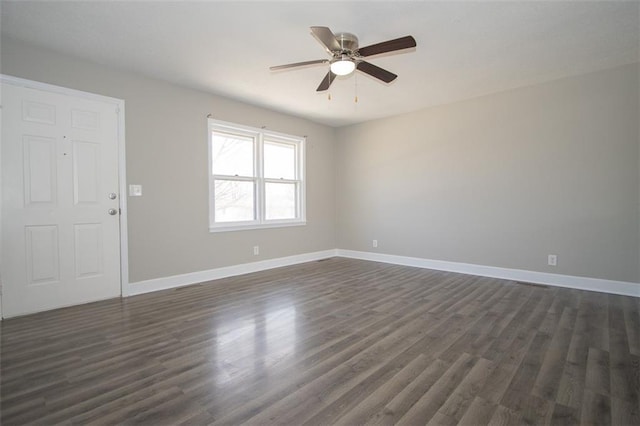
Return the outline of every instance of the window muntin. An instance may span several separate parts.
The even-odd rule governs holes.
[[[209,119],[209,180],[210,228],[211,232],[281,226],[305,225],[304,139],[297,137]]]

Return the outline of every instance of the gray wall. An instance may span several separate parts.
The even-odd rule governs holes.
[[[640,282],[640,178],[638,65],[633,65],[497,94],[336,130],[301,119],[60,55],[4,38],[1,53],[2,73],[125,99],[126,107],[127,171],[129,183],[143,184],[144,197],[129,199],[130,280],[136,281],[321,250],[339,248],[625,281]],[[212,234],[208,232],[206,114],[211,113],[219,119],[307,136],[308,226]],[[546,265],[547,254],[557,254],[559,263],[555,268]],[[253,245],[261,245],[261,256],[252,256]],[[372,238],[380,241],[377,250],[371,247]]]
[[[638,64],[477,98],[467,101],[339,129],[336,149],[337,173],[337,240],[340,248],[450,261],[634,282],[640,281],[639,261],[640,219]],[[558,267],[547,266],[547,254],[558,254]],[[378,239],[379,249],[372,249],[372,239]]]
[[[334,144],[335,130],[309,121],[162,82],[114,70],[3,38],[1,49],[1,73],[123,99],[126,110],[126,150],[128,183],[143,184],[143,197],[128,198],[130,282],[210,269],[243,263],[335,248]],[[307,226],[220,233],[208,233],[207,126],[206,116],[209,112],[219,119],[296,135],[307,135]],[[260,256],[253,256],[253,245],[260,245]]]

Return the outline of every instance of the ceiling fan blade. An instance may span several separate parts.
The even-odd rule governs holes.
[[[333,33],[328,27],[316,26],[310,27],[311,31],[314,36],[325,48],[329,54],[333,54],[333,51],[341,50],[340,44]]]
[[[336,76],[333,72],[329,71],[324,78],[316,90],[318,92],[328,90],[329,88]]]
[[[389,83],[397,78],[397,75],[390,72],[377,66],[365,61],[362,61],[357,64],[357,69],[378,79],[386,83]]]
[[[301,62],[269,67],[271,71],[272,71],[288,69],[296,67],[300,67],[304,66],[320,64],[328,63],[330,61],[327,59],[323,59],[319,60],[316,60]]]
[[[391,40],[367,46],[359,49],[358,52],[360,56],[365,57],[383,53],[385,53],[408,48],[416,47],[416,43],[415,39],[411,36],[407,36],[392,40]]]

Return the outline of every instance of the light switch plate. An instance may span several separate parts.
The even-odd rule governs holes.
[[[131,184],[133,185],[129,185],[129,196],[142,196],[142,185],[135,185]]]

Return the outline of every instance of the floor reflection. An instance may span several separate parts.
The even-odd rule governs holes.
[[[226,313],[227,319],[215,326],[214,357],[217,371],[216,378],[216,385],[225,385],[232,381],[249,376],[258,377],[265,374],[269,374],[271,369],[276,368],[284,361],[290,358],[295,354],[297,341],[296,328],[296,308],[293,301],[289,299],[281,299],[277,301],[272,301],[257,312],[255,306],[244,312],[255,312],[251,318],[243,317],[242,312]]]
[[[295,353],[296,337],[296,308],[292,305],[266,314],[265,329],[266,351],[267,356],[272,361],[276,361],[284,357]]]

